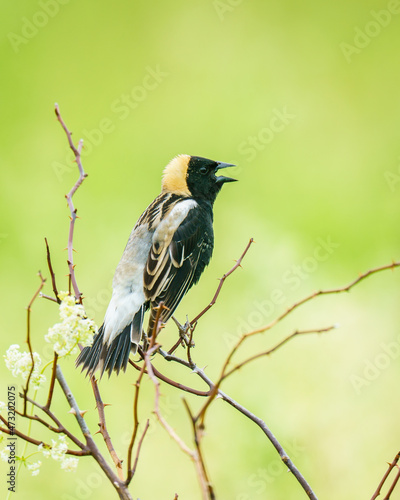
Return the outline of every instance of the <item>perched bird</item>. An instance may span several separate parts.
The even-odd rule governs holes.
[[[106,370],[110,376],[114,369],[118,374],[121,368],[126,369],[130,353],[135,353],[142,338],[142,327],[145,312],[150,308],[150,315],[147,335],[151,336],[157,312],[156,308],[161,301],[164,305],[159,319],[164,324],[172,315],[183,297],[193,284],[197,283],[203,271],[210,261],[212,255],[214,239],[213,232],[213,205],[217,195],[224,183],[237,180],[223,176],[216,176],[219,170],[233,165],[214,161],[196,156],[178,155],[166,167],[163,173],[161,194],[149,205],[134,227],[113,278],[113,293],[103,323],[94,339],[92,346],[83,348],[77,360],[77,365],[83,365],[82,369],[91,375],[98,369],[102,375]]]

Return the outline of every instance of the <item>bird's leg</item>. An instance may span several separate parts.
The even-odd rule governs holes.
[[[149,341],[146,333],[143,328],[142,333],[142,339],[141,337],[142,342],[142,346],[143,352],[146,352],[149,346]]]
[[[188,316],[186,317],[186,321],[184,325],[181,325],[177,319],[173,316],[172,317],[173,321],[174,321],[178,328],[179,334],[182,341],[182,345],[187,347],[189,346],[189,342],[191,347],[195,347],[193,346],[195,345],[193,341],[190,342],[190,329],[191,325],[189,321]]]

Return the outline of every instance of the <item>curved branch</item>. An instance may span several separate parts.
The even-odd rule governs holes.
[[[73,239],[75,222],[77,217],[77,209],[75,209],[72,199],[73,196],[88,174],[85,173],[81,162],[81,152],[83,144],[82,138],[78,143],[78,147],[75,146],[72,140],[72,135],[62,118],[60,113],[58,104],[56,102],[55,107],[55,113],[65,133],[66,133],[69,145],[74,154],[79,171],[79,178],[68,194],[65,195],[71,214],[71,219],[69,231],[68,246],[67,245],[68,253],[68,265],[70,273],[71,282],[73,287],[76,300],[82,301],[82,294],[79,290],[75,276],[73,256]]]
[[[84,419],[76,401],[66,381],[59,365],[57,365],[57,379],[72,410],[74,410],[74,415],[83,434],[86,440],[86,444],[92,455],[99,465],[119,495],[120,499],[127,500],[132,500],[132,498],[124,483],[118,477],[111,468],[100,452],[92,437],[89,429]]]
[[[93,392],[95,397],[96,405],[99,417],[99,431],[102,435],[108,450],[113,461],[116,467],[119,479],[122,481],[124,480],[123,474],[122,463],[117,454],[112,443],[106,424],[105,415],[104,409],[106,405],[103,403],[98,386],[97,381],[93,375],[91,381]]]
[[[38,274],[41,281],[39,286],[28,305],[27,310],[27,333],[26,342],[28,346],[32,364],[26,383],[25,387],[23,388],[24,400],[24,408],[23,415],[26,416],[27,404],[27,394],[29,389],[29,385],[32,374],[34,370],[35,363],[33,353],[30,336],[30,318],[31,314],[32,306],[34,302],[40,293],[46,281],[43,277],[40,270]]]
[[[190,321],[187,327],[191,329],[191,337],[188,344],[188,354],[190,351],[191,343],[193,332],[196,327],[199,320],[216,302],[225,281],[238,267],[241,267],[241,263],[243,259],[248,251],[252,243],[254,243],[254,239],[251,238],[245,249],[240,257],[232,268],[219,279],[219,284],[215,293],[211,301],[194,319]],[[171,354],[175,351],[181,342],[181,338],[169,349],[168,353]],[[181,332],[181,328],[179,333],[186,333],[185,329]],[[189,356],[190,359],[190,353]]]

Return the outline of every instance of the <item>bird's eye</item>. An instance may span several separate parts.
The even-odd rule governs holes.
[[[200,166],[199,172],[203,175],[207,174],[208,172],[208,168],[204,166],[202,166],[201,168]]]

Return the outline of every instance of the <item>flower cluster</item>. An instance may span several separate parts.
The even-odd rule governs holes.
[[[76,303],[75,298],[66,292],[60,292],[58,295],[61,301],[59,311],[61,322],[56,324],[50,328],[48,332],[45,336],[45,340],[53,345],[55,352],[60,356],[65,356],[71,354],[76,354],[78,351],[78,343],[85,347],[91,345],[93,341],[93,336],[97,331],[97,327],[92,319],[87,319],[83,306]]]
[[[42,463],[41,461],[37,461],[39,462],[31,463],[26,463],[27,469],[31,471],[32,476],[34,476],[38,475],[40,471],[40,467]]]
[[[41,444],[38,447],[39,451],[41,451],[46,458],[50,457],[57,461],[59,461],[62,469],[68,472],[74,472],[76,469],[79,461],[78,458],[68,457],[66,455],[68,448],[66,441],[66,436],[60,433],[58,440],[58,442],[52,439],[52,444],[50,448]]]
[[[20,352],[20,345],[14,344],[9,347],[4,357],[6,366],[11,372],[14,377],[21,376],[23,380],[27,380],[32,368],[32,355],[28,352]],[[35,390],[39,389],[40,385],[46,381],[46,377],[40,373],[41,359],[38,353],[33,352],[34,368],[31,375],[30,382],[33,386]]]

